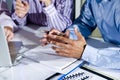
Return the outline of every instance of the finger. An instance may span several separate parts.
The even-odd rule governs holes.
[[[8,35],[9,34],[7,29],[4,29],[5,33],[6,38]]]
[[[41,40],[40,38],[40,43],[43,47],[44,46],[48,44],[48,42],[46,38],[42,38]]]
[[[68,53],[67,55],[64,51],[56,51],[56,52],[59,56],[70,57]]]
[[[8,42],[9,41],[13,38],[14,35],[13,32],[6,29],[5,30],[5,34]]]
[[[16,6],[23,7],[24,7],[24,4],[20,2],[16,2]]]
[[[65,49],[69,48],[69,45],[67,44],[62,43],[54,41],[52,41],[52,45],[53,44],[60,47]]]
[[[42,36],[46,38],[47,36],[47,34],[45,34]]]
[[[25,11],[26,13],[26,9],[22,7],[18,6],[16,6],[15,10],[18,11]]]
[[[55,29],[51,29],[53,30],[50,30],[49,35],[51,35],[51,36],[55,34],[60,34],[61,32]]]
[[[22,11],[19,10],[19,11],[14,12],[21,17],[24,17],[27,13],[28,12]]]
[[[70,32],[68,29],[65,33],[67,38],[69,38]]]
[[[72,44],[73,42],[74,41],[70,39],[62,36],[52,35],[54,36],[49,36],[52,38],[57,41],[60,41],[65,43]]]
[[[29,7],[29,5],[27,1],[25,1],[23,2],[24,6]]]
[[[22,4],[22,1],[20,0],[16,0],[16,2],[21,2]]]
[[[75,28],[75,33],[77,36],[78,40],[84,39],[83,38],[83,36],[81,34],[78,30],[78,28]]]
[[[11,33],[7,36],[7,41],[9,41],[13,39],[14,35],[15,34]]]
[[[59,56],[70,57],[70,56],[67,49],[66,50],[63,48],[61,48],[53,46],[52,49],[55,50],[55,51]]]
[[[27,12],[24,10],[22,11],[18,10],[20,11],[16,11],[21,14],[26,15]]]
[[[56,53],[61,56],[74,58],[79,59],[81,55],[81,54],[78,53],[76,53],[77,52],[70,49],[58,48],[60,47],[53,46],[52,49],[55,50]],[[80,50],[76,51],[78,52]]]

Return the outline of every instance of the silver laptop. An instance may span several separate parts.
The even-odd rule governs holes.
[[[0,67],[5,67],[12,66],[14,62],[17,55],[18,51],[20,48],[22,44],[21,42],[10,42],[8,43],[6,39],[4,28],[0,26]]]

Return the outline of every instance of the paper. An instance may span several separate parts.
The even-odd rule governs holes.
[[[55,51],[51,49],[51,45],[47,45],[49,46],[43,47],[40,46],[35,48],[31,50],[26,52],[25,54],[24,52],[24,57],[28,58],[29,59],[34,60],[36,62],[43,64],[52,68],[54,68],[58,70],[62,70],[68,66],[76,61],[78,59],[72,58],[70,58],[59,56],[54,52]]]
[[[95,73],[90,72],[86,70],[82,69],[78,67],[77,68],[73,68],[72,70],[65,74],[61,76],[58,80],[112,80],[114,79],[110,78],[109,77],[104,75],[104,77],[99,75]],[[100,73],[99,72],[99,74],[100,74]],[[101,75],[102,75],[102,74],[101,73]]]
[[[25,66],[21,65],[23,66],[17,66],[10,68],[9,69],[5,71],[0,73],[0,80],[44,80],[55,73],[55,72],[52,71],[44,66],[45,65],[38,64],[34,63],[36,64],[24,65]]]

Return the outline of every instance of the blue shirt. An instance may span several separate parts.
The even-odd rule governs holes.
[[[74,27],[78,27],[79,31],[81,32],[84,37],[88,37],[93,31],[97,26],[99,29],[104,40],[104,41],[115,44],[116,46],[119,45],[120,45],[120,0],[86,0],[86,1],[83,6],[81,10],[81,14],[80,15],[75,21],[71,27],[67,29],[73,30]],[[94,65],[106,68],[120,69],[120,47],[116,47],[119,49],[115,49],[105,48],[101,49],[95,48],[89,45],[87,45],[83,53],[82,58],[83,59],[89,62]],[[76,39],[76,38],[75,34],[71,31],[70,38],[72,38]],[[74,26],[75,25],[77,26]]]

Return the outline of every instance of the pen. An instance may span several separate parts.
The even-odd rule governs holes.
[[[65,76],[66,76],[72,72],[76,69],[80,67],[85,64],[84,60],[82,63],[78,65],[67,73],[62,75],[58,80],[63,80]]]
[[[62,37],[66,36],[64,32],[63,34],[62,32],[58,34],[54,33],[52,33],[53,35],[62,36],[64,36]],[[47,34],[49,34],[50,31],[43,31]]]
[[[57,76],[61,75],[61,73],[56,73],[46,79],[44,80],[49,80]]]

